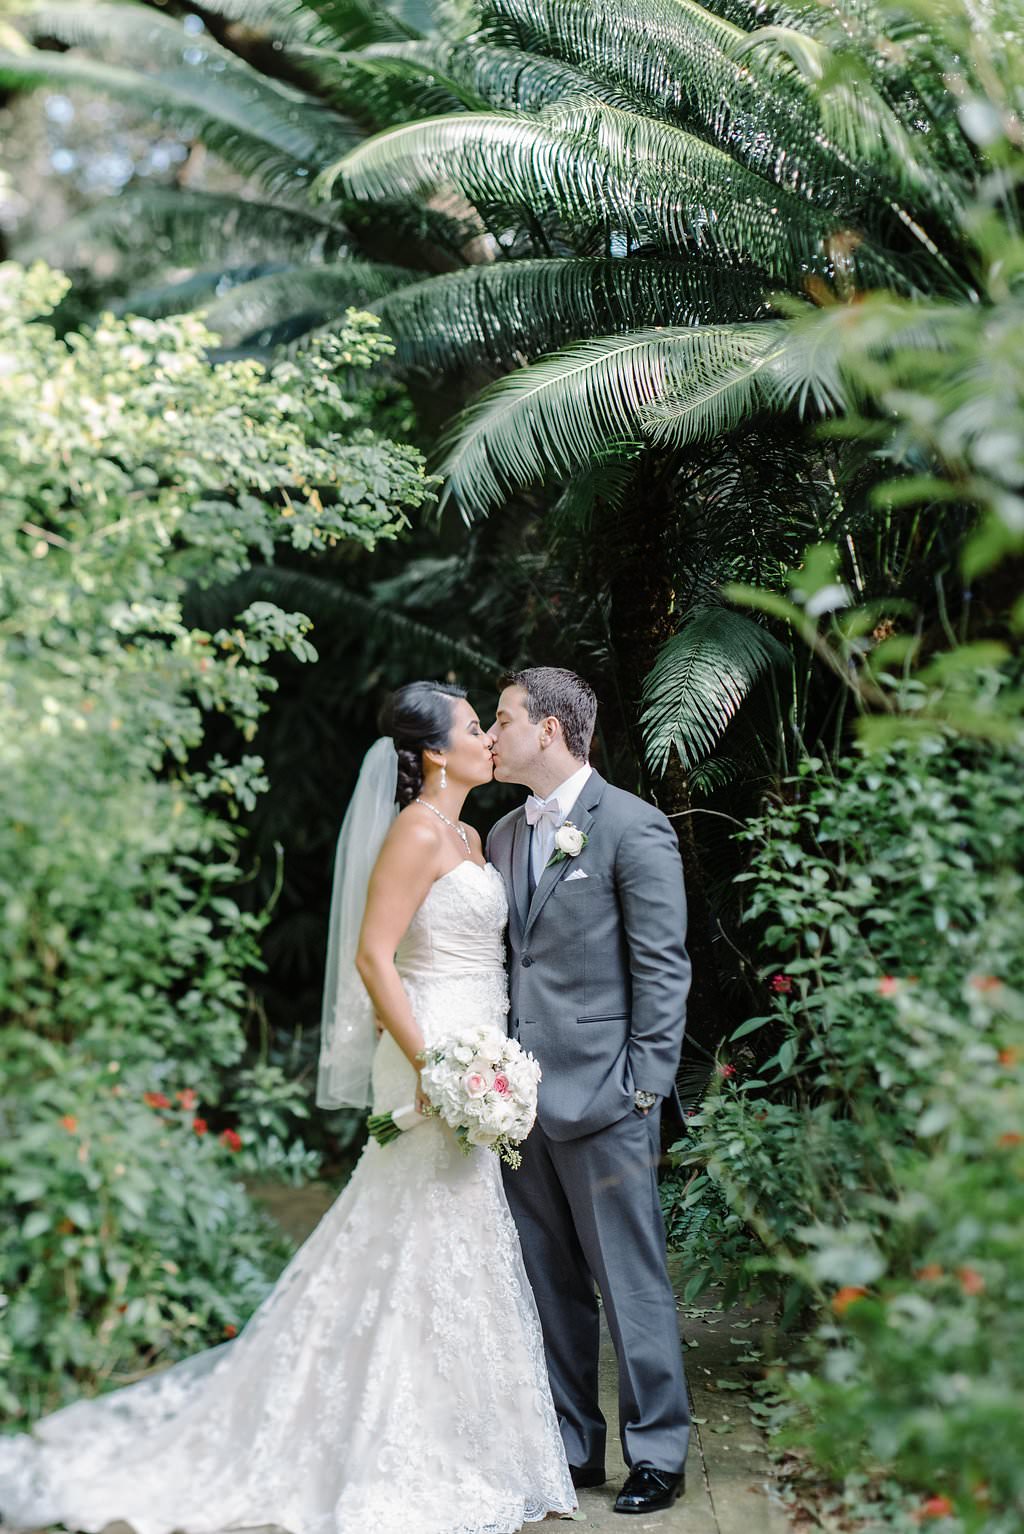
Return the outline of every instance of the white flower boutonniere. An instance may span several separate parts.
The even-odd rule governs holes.
[[[555,833],[555,850],[547,865],[549,867],[579,855],[588,843],[588,836],[567,820]]]

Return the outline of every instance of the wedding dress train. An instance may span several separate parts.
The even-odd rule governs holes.
[[[480,1149],[464,1155],[448,1128],[432,1118],[385,1147],[369,1142],[348,1185],[238,1337],[134,1385],[59,1410],[26,1434],[0,1441],[0,1514],[9,1526],[62,1522],[70,1529],[96,1531],[115,1518],[132,1524],[138,1534],[198,1533],[273,1523],[295,1534],[504,1534],[576,1504],[547,1380],[540,1327],[494,1154]],[[506,906],[500,875],[467,861],[434,883],[401,944],[397,962],[427,1042],[435,1042],[467,1020],[503,1020],[507,1005],[502,943]],[[412,1101],[415,1074],[387,1033],[373,1057],[374,1108],[378,1113]]]

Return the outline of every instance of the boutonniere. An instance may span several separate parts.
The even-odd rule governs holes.
[[[588,843],[588,836],[567,820],[555,833],[555,851],[546,866],[550,867],[568,859],[577,857]]]

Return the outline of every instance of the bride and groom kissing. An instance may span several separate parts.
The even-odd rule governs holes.
[[[629,1473],[614,1510],[642,1515],[670,1506],[682,1489],[690,1419],[656,1183],[661,1103],[673,1092],[689,985],[683,880],[676,838],[666,818],[642,800],[609,784],[587,764],[597,707],[591,687],[571,672],[542,666],[509,677],[487,729],[460,689],[427,681],[401,687],[391,700],[388,733],[368,753],[339,838],[326,975],[318,1104],[396,1110],[412,1098],[423,1108],[421,1052],[472,1022],[499,1022],[542,1066],[537,1119],[513,1172],[482,1148],[463,1154],[446,1124],[427,1116],[388,1146],[371,1140],[344,1190],[237,1338],[118,1391],[64,1408],[0,1447],[0,1513],[10,1526],[56,1522],[91,1532],[118,1518],[142,1534],[199,1534],[268,1523],[301,1534],[514,1534],[523,1524],[575,1510],[575,1489],[604,1483],[606,1425],[598,1403],[599,1290],[618,1361],[620,1438]],[[459,818],[467,793],[493,779],[530,788],[530,797],[493,827],[486,844]]]

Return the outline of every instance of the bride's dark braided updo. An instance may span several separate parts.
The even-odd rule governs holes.
[[[427,750],[445,750],[449,745],[452,723],[452,700],[466,697],[465,689],[437,682],[417,681],[397,689],[382,712],[380,730],[392,737],[398,756],[398,774],[396,801],[402,809],[420,794],[424,783],[423,752]]]

